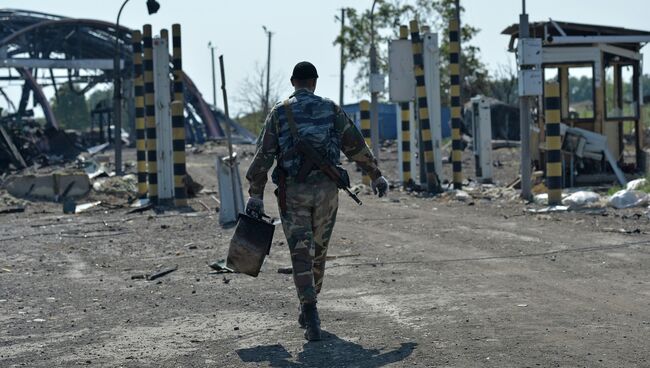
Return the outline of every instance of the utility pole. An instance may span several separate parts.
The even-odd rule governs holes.
[[[521,196],[523,199],[532,200],[531,187],[531,163],[530,140],[530,98],[527,96],[520,96],[519,100],[520,116],[520,126],[521,158],[520,162],[521,184]],[[526,5],[525,0],[522,0],[522,13],[519,17],[519,43],[529,37],[529,27],[528,16],[526,13]],[[524,66],[519,67],[524,69]],[[517,56],[521,58],[522,55]]]
[[[266,87],[264,104],[263,119],[265,118],[269,111],[269,104],[270,82],[270,78],[271,46],[271,40],[273,33],[269,30],[268,30],[266,26],[262,26],[263,30],[267,34],[268,38],[267,57],[266,83]]]
[[[120,32],[120,28],[119,24],[122,11],[129,0],[124,0],[118,12],[115,27],[115,53],[113,61],[114,83],[113,104],[114,136],[114,147],[115,171],[117,176],[123,175],[122,154],[122,140],[121,136],[122,130],[122,122],[121,118],[122,112],[121,106],[122,98],[121,62]],[[156,13],[159,10],[160,6],[156,0],[147,0],[147,8],[149,15]],[[107,129],[110,131],[110,124]]]
[[[343,107],[344,101],[344,71],[345,67],[344,56],[344,37],[345,15],[345,8],[341,8],[341,24],[340,41],[341,39],[340,46],[340,78],[339,101],[339,105]]]
[[[370,60],[370,78],[371,100],[371,138],[373,154],[378,161],[379,158],[379,140],[378,107],[378,92],[375,87],[375,79],[378,73],[377,58],[375,40],[374,17],[374,10],[377,0],[374,0],[372,5],[370,18],[371,22],[370,33],[371,31]]]
[[[120,63],[121,55],[121,49],[119,44],[120,36],[120,29],[119,22],[122,11],[129,0],[125,0],[122,4],[119,10],[116,21],[115,50],[113,70],[114,74],[113,113],[114,113],[113,120],[114,126],[115,172],[117,176],[121,176],[123,174],[122,161],[122,137],[121,139],[122,123],[121,119],[122,111],[121,107],[122,98],[121,67]],[[108,128],[110,132],[110,124]]]
[[[213,100],[213,106],[216,110],[217,104],[216,81],[215,72],[215,56],[214,52],[217,47],[216,46],[212,46],[212,42],[208,42],[208,47],[211,51],[212,74],[212,78]]]

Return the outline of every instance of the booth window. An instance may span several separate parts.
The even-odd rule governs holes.
[[[635,78],[635,74],[634,66],[630,64],[610,64],[605,67],[605,96],[606,118],[612,120],[622,119],[627,120],[635,120],[638,118],[639,106],[638,96]]]
[[[561,106],[562,118],[568,121],[593,121],[595,114],[595,108],[594,104],[595,98],[594,71],[593,64],[556,64],[544,66],[544,78],[545,82],[560,82]]]
[[[594,71],[592,66],[568,67],[568,86],[569,92],[568,96],[569,102],[569,118],[578,120],[583,119],[593,119],[595,115],[594,96]]]

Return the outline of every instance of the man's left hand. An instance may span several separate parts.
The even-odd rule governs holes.
[[[371,185],[372,191],[373,189],[374,194],[378,194],[379,197],[383,197],[386,193],[388,189],[388,182],[384,176],[381,176],[372,181]]]
[[[253,197],[249,197],[248,201],[247,202],[245,210],[246,214],[252,217],[261,218],[264,214],[264,204],[262,199]]]

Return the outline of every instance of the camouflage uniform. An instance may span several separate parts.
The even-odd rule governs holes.
[[[295,177],[303,162],[301,155],[293,153],[293,140],[288,124],[285,108],[282,103],[277,103],[266,118],[264,129],[260,135],[255,156],[246,176],[250,183],[249,196],[262,198],[267,179],[267,173],[277,158],[278,162],[272,176],[274,183],[278,184],[280,169],[286,174],[286,210],[281,215],[284,230],[291,254],[294,280],[301,304],[315,302],[323,281],[328,245],[335,222],[338,205],[338,190],[336,184],[319,170],[313,170],[302,183],[296,182]],[[289,102],[300,137],[305,140],[326,157],[334,164],[339,164],[340,150],[351,160],[356,161],[373,180],[381,176],[377,163],[360,132],[339,106],[330,100],[315,95],[306,89],[299,89],[290,96]]]

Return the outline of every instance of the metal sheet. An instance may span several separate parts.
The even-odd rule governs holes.
[[[441,145],[442,143],[441,101],[440,92],[440,72],[439,63],[440,57],[438,43],[438,35],[435,33],[425,33],[423,36],[423,57],[425,77],[425,86],[427,93],[427,101],[429,112],[430,125],[433,143],[434,157],[434,164],[437,175],[441,183],[444,179],[443,174]]]
[[[390,101],[395,102],[406,102],[415,100],[415,81],[411,41],[407,40],[392,40],[389,45],[389,89]]]
[[[170,200],[174,198],[173,154],[172,137],[171,114],[170,108],[171,98],[169,62],[169,53],[167,40],[160,38],[155,38],[153,42],[154,86],[155,93],[156,123],[157,164],[158,184],[158,192],[159,200]]]

